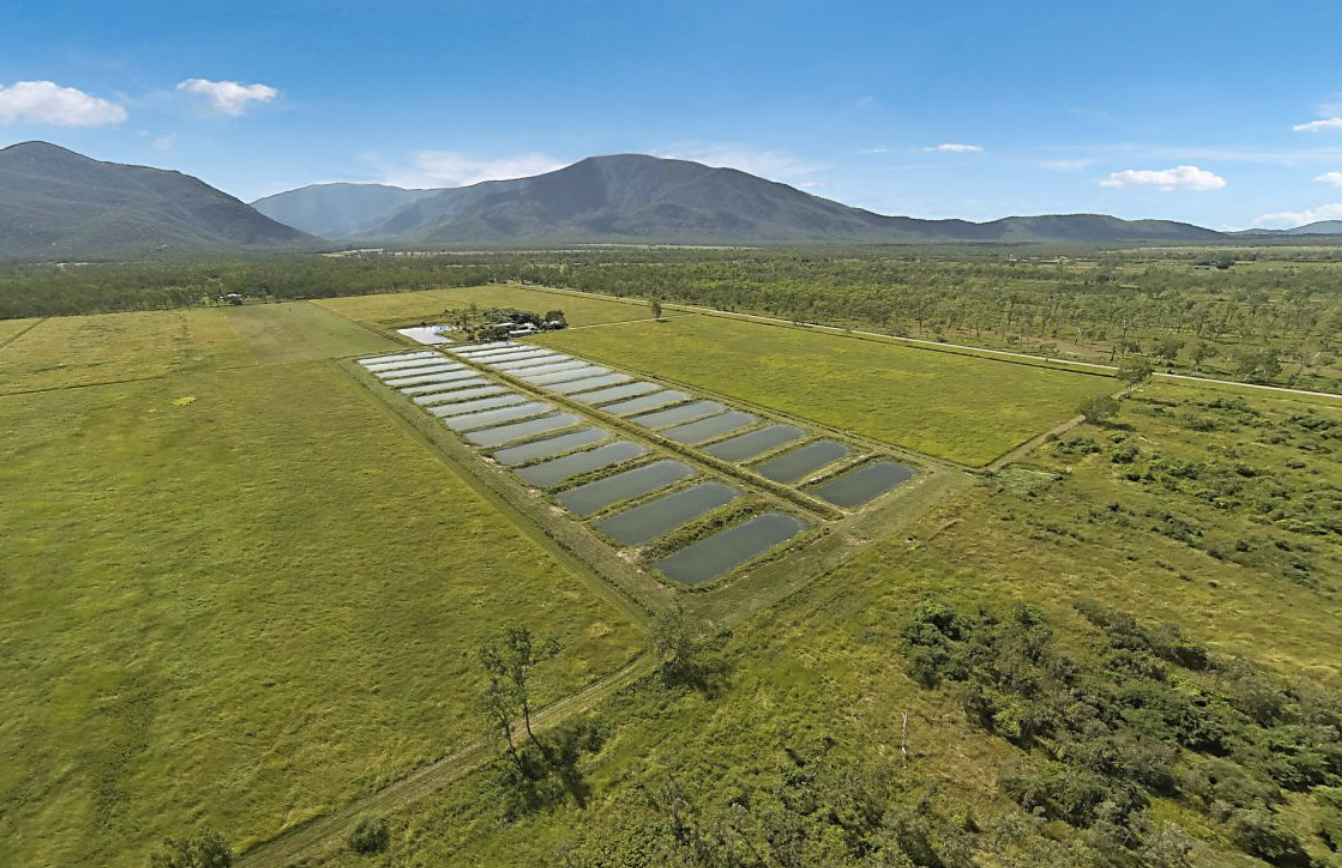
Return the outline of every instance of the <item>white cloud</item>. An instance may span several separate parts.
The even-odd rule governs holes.
[[[1319,120],[1295,125],[1292,127],[1293,131],[1315,133],[1331,130],[1342,130],[1342,117],[1331,117],[1333,118]]]
[[[177,138],[177,133],[172,133],[155,138],[152,143],[153,147],[157,150],[162,151],[166,151],[172,148]]]
[[[1099,160],[1086,158],[1079,159],[1067,159],[1047,161],[1040,164],[1041,167],[1050,170],[1064,172],[1077,172],[1082,171],[1099,162]]]
[[[484,181],[520,178],[546,173],[564,167],[568,163],[543,153],[536,152],[487,160],[474,159],[458,152],[427,150],[415,152],[411,167],[392,167],[383,170],[383,183],[409,188],[447,187],[466,186]]]
[[[1101,186],[1113,188],[1132,187],[1152,187],[1165,192],[1179,190],[1208,191],[1226,187],[1226,181],[1213,173],[1194,166],[1186,165],[1164,170],[1127,170],[1110,174],[1107,178],[1100,181]]]
[[[1330,171],[1315,178],[1315,182],[1330,184],[1334,186],[1342,187],[1342,171]]]
[[[126,110],[121,106],[70,87],[62,87],[50,81],[21,81],[9,86],[0,85],[0,125],[22,121],[63,126],[98,126],[121,123],[128,118]]]
[[[863,149],[858,152],[862,155],[884,155],[889,153],[889,149],[885,147],[872,147],[874,148]]]
[[[733,168],[750,174],[781,181],[786,181],[809,175],[825,167],[780,151],[757,150],[748,146],[730,143],[716,144],[691,143],[674,145],[654,153],[655,156],[692,161],[715,167]]]
[[[208,98],[210,108],[213,112],[234,117],[241,116],[253,102],[268,102],[275,99],[279,93],[278,89],[262,84],[254,84],[246,85],[231,81],[213,81],[197,78],[180,81],[176,90],[202,95]]]
[[[975,153],[982,152],[984,148],[976,145],[956,143],[943,143],[933,147],[922,148],[926,152],[965,153]]]
[[[1262,226],[1274,228],[1292,228],[1320,221],[1342,219],[1342,203],[1320,205],[1316,208],[1295,212],[1284,212],[1262,215],[1254,221],[1256,226]]]

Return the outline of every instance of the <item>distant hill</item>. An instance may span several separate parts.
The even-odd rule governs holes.
[[[343,238],[356,236],[383,221],[396,209],[439,192],[435,189],[413,190],[377,184],[329,183],[308,186],[266,197],[251,203],[257,211],[277,221],[315,235],[331,238]]]
[[[533,177],[442,190],[403,205],[370,222],[360,234],[367,238],[407,244],[500,243],[571,243],[594,242],[752,244],[763,243],[838,243],[1079,241],[1096,243],[1150,240],[1209,241],[1225,239],[1221,233],[1188,224],[1159,220],[1127,221],[1100,215],[1012,217],[987,223],[884,216],[805,193],[801,190],[735,170],[642,155],[618,155],[588,158],[563,169]]]
[[[1260,228],[1228,233],[1233,236],[1259,236],[1268,237],[1299,236],[1342,236],[1342,220],[1334,220],[1330,221],[1320,221],[1289,229],[1264,229]]]
[[[45,142],[28,142],[0,149],[0,257],[47,259],[88,259],[190,253],[317,244],[319,240],[264,216],[242,202],[190,176],[176,172],[97,161]]]

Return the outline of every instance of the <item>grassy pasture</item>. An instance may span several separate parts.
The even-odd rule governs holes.
[[[464,308],[473,303],[483,308],[495,306],[510,307],[542,313],[555,309],[563,310],[571,327],[647,319],[651,315],[646,304],[529,289],[513,285],[489,285],[477,287],[447,288],[424,291],[327,299],[316,303],[360,323],[379,324],[398,323],[409,320],[432,320],[448,308]]]
[[[0,348],[39,322],[40,318],[23,318],[19,319],[0,319]]]
[[[504,621],[523,621],[565,643],[562,656],[537,673],[545,702],[621,666],[641,645],[641,632],[626,615],[483,498],[330,363],[254,366],[230,314],[210,311],[57,320],[48,338],[5,360],[36,382],[67,382],[126,373],[176,372],[143,382],[0,397],[0,599],[0,834],[7,864],[138,866],[160,838],[208,825],[243,847],[405,773],[479,732],[471,699],[480,682],[473,644]],[[67,345],[57,335],[83,336],[79,368],[41,373]],[[207,361],[248,363],[236,370],[193,371]]]
[[[1023,442],[1074,416],[1084,398],[1115,389],[1111,379],[997,362],[836,335],[707,316],[688,316],[660,323],[641,322],[615,328],[552,333],[536,339],[538,343],[735,397],[772,409],[971,466],[981,466]]]
[[[258,364],[271,364],[329,358],[357,353],[374,352],[397,346],[381,336],[369,331],[326,309],[308,302],[295,302],[273,305],[253,305],[229,308],[228,313],[237,330],[247,341]]]

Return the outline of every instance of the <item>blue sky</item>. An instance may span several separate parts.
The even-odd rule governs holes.
[[[204,3],[73,2],[9,3],[0,31],[0,145],[41,138],[99,158],[179,169],[247,200],[307,183],[342,180],[441,187],[544,171],[596,153],[643,152],[734,166],[881,213],[985,220],[1013,214],[1091,212],[1188,220],[1219,229],[1342,218],[1342,4],[1325,0],[1148,2],[731,2],[469,2],[392,0]]]

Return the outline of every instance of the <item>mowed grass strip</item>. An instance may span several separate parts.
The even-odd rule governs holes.
[[[253,360],[246,344],[223,309],[199,309],[158,312],[137,312],[49,318],[5,344],[0,340],[0,394],[113,382],[221,367],[251,364]]]
[[[476,287],[448,288],[414,292],[383,294],[327,299],[316,303],[358,322],[383,324],[414,320],[434,321],[447,309],[467,308],[473,303],[480,308],[509,307],[543,314],[551,310],[563,310],[570,327],[648,319],[650,314],[647,304],[573,295],[509,285],[488,285]]]
[[[614,328],[546,334],[535,341],[575,354],[692,385],[888,443],[971,466],[983,466],[1010,449],[1074,416],[1085,398],[1117,389],[1112,379],[987,360],[795,328],[779,327],[709,316],[690,316],[662,322],[639,322]]]
[[[329,363],[266,366],[0,398],[0,600],[0,832],[9,865],[141,866],[160,839],[215,827],[240,849],[373,789],[481,732],[472,703],[482,682],[474,650],[477,641],[507,622],[522,622],[563,642],[560,656],[537,670],[539,702],[549,701],[618,668],[638,652],[641,630],[535,540],[524,534]]]

